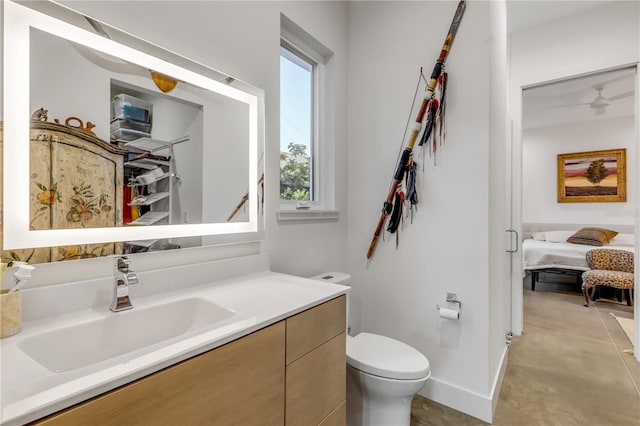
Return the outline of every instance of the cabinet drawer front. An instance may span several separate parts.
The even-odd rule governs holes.
[[[346,401],[344,401],[318,425],[320,426],[346,426]]]
[[[284,345],[285,329],[283,321],[235,341],[144,378],[40,421],[34,424],[67,426],[80,425],[208,425],[241,425],[245,426],[282,425],[284,421]]]
[[[291,317],[286,320],[287,333],[286,362],[288,365],[307,353],[318,347],[346,330],[346,296],[343,295],[339,297]]]
[[[346,397],[346,333],[343,332],[326,343],[289,365],[286,370],[286,425],[294,426],[303,425],[317,425],[336,409]]]

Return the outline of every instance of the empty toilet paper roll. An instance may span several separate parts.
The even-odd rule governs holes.
[[[439,315],[441,318],[458,320],[460,315],[459,311],[455,309],[451,309],[443,307],[439,307]]]

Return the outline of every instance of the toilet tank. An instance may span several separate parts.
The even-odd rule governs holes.
[[[320,274],[308,278],[316,280],[328,282],[342,285],[346,286],[350,286],[351,276],[348,274],[340,272],[328,272]]]

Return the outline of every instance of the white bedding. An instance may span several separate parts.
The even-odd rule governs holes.
[[[531,239],[527,239],[522,242],[523,264],[523,269],[527,270],[549,268],[557,268],[579,270],[589,270],[586,260],[586,252],[592,249],[599,248],[604,248],[619,249],[634,252],[634,247],[630,246],[621,246],[610,244],[600,247],[562,242],[556,242],[542,241]]]

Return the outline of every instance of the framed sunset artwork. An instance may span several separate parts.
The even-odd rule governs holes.
[[[607,150],[562,154],[557,155],[557,169],[558,173],[557,198],[559,203],[588,202],[626,202],[626,149]]]

